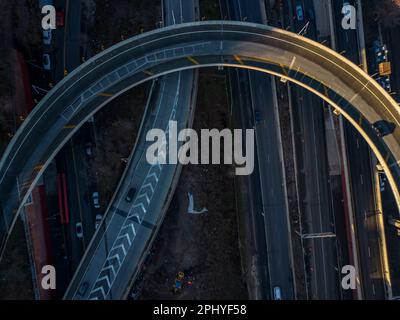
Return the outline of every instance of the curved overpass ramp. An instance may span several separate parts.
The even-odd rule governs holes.
[[[207,66],[228,66],[257,70],[286,78],[310,90],[338,109],[360,132],[367,141],[385,170],[397,202],[400,209],[399,187],[400,183],[400,119],[399,106],[377,83],[359,68],[335,52],[313,41],[286,31],[262,25],[228,21],[210,21],[182,24],[160,29],[137,36],[113,46],[83,64],[62,81],[41,101],[19,129],[6,150],[0,162],[0,202],[1,206],[0,229],[0,250],[1,254],[18,214],[37,180],[58,151],[84,122],[103,106],[123,92],[145,81],[176,71]],[[383,119],[394,124],[395,128],[393,133],[380,139],[370,125]]]

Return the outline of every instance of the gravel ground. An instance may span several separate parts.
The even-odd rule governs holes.
[[[127,158],[132,150],[140,124],[149,91],[150,85],[147,83],[124,93],[95,115],[97,132],[97,146],[94,158],[90,164],[90,170],[92,179],[96,180],[102,199],[103,204],[107,204],[114,192],[124,168],[121,158]],[[83,0],[83,8],[86,22],[85,27],[87,31],[86,38],[91,54],[95,54],[112,45],[141,32],[147,31],[155,28],[156,22],[160,20],[160,0],[116,0],[112,1],[106,0]]]
[[[247,299],[247,291],[241,269],[235,201],[233,174],[233,167],[226,165],[189,165],[184,167],[173,199],[162,226],[151,251],[151,256],[134,288],[141,290],[141,299]],[[225,76],[216,75],[215,70],[201,70],[196,116],[194,120],[194,129],[209,128],[222,129],[228,127],[228,107],[226,97],[226,89]],[[179,271],[184,271],[186,275],[182,292],[177,294],[171,292],[175,277]],[[188,192],[193,193],[195,209],[207,208],[209,212],[198,215],[188,214]]]
[[[34,296],[32,283],[31,272],[28,255],[23,226],[21,220],[18,220],[7,245],[7,249],[0,264],[0,300],[28,300],[33,299]]]

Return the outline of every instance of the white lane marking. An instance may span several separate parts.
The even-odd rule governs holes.
[[[289,71],[290,70],[292,69],[294,64],[296,60],[296,56],[293,56],[291,63],[289,67]]]

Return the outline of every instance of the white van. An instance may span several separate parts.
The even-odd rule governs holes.
[[[274,300],[282,300],[281,294],[281,290],[279,286],[275,286],[273,289],[274,296]]]

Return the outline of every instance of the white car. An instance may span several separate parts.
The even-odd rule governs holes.
[[[83,238],[83,227],[81,222],[77,222],[79,223],[76,223],[76,236],[79,238]]]
[[[343,5],[342,12],[345,16],[349,16],[351,13],[350,6],[351,6],[349,2],[345,1],[347,2],[343,2]]]
[[[97,192],[93,192],[92,196],[93,202],[94,207],[97,209],[101,208],[100,207],[99,197],[99,193]]]
[[[95,229],[99,229],[98,228],[100,225],[103,218],[103,216],[101,214],[97,214],[95,218]]]
[[[304,20],[304,16],[303,9],[302,5],[297,5],[296,8],[296,16],[298,21],[302,21]]]
[[[48,54],[43,54],[43,66],[44,70],[49,70],[47,71],[51,70],[51,62],[50,55]]]
[[[85,144],[85,152],[88,157],[92,157],[93,153],[92,148],[92,144],[89,142]]]
[[[273,289],[274,296],[274,300],[282,300],[281,291],[280,287],[279,286],[275,286]]]
[[[43,43],[46,45],[50,45],[52,40],[52,33],[51,29],[47,29],[49,30],[44,30],[43,33]]]

